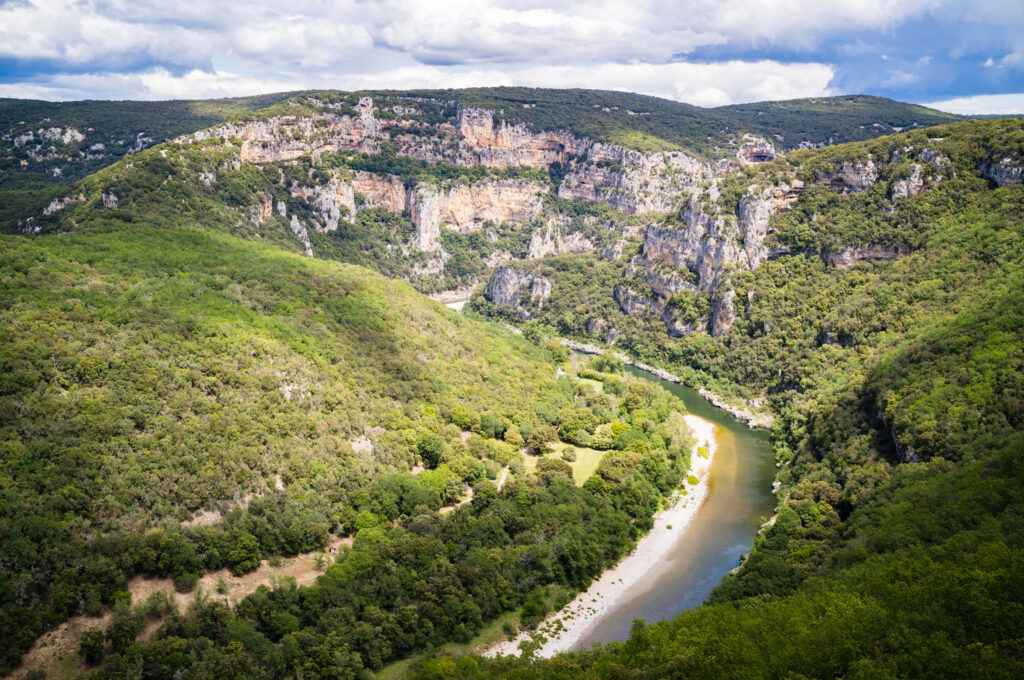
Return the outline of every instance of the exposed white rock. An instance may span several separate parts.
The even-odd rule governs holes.
[[[606,246],[602,252],[603,257],[613,261],[618,259],[622,256],[624,248],[626,242],[623,240],[619,240],[614,243]]]
[[[296,215],[292,215],[290,226],[291,230],[299,240],[303,246],[303,251],[305,255],[312,256],[313,254],[309,237],[306,227],[300,223]]]
[[[102,202],[105,207],[109,209],[117,208],[118,204],[118,199],[116,195],[112,192],[108,193],[104,192],[101,197]]]
[[[998,161],[980,165],[980,169],[983,175],[994,182],[999,186],[1004,186],[1020,184],[1024,181],[1024,164],[1018,159],[1014,159],[1009,157],[1005,157]]]
[[[741,165],[746,166],[768,162],[775,159],[778,155],[774,145],[770,140],[756,135],[748,134],[744,134],[743,143],[737,149],[735,154]]]
[[[485,291],[485,297],[494,304],[513,307],[521,318],[528,319],[532,316],[531,311],[523,306],[525,299],[531,306],[535,304],[538,309],[542,309],[544,304],[551,292],[551,284],[549,280],[512,268],[503,267],[496,270],[489,281]]]
[[[817,178],[817,183],[828,185],[837,192],[844,195],[864,191],[871,187],[878,180],[878,170],[873,161],[869,160],[865,163],[855,163],[845,162],[833,173],[821,173]]]
[[[533,233],[529,247],[527,259],[537,259],[548,256],[572,253],[581,253],[588,252],[594,249],[593,243],[588,239],[578,232],[563,235],[562,225],[553,220],[549,220],[546,225]]]

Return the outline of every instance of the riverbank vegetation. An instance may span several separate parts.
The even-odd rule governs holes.
[[[681,423],[682,404],[667,392],[611,375],[595,386],[554,372],[567,355],[556,344],[545,350],[492,325],[467,319],[367,270],[307,258],[212,231],[158,228],[136,223],[32,240],[6,236],[0,244],[3,269],[2,505],[0,543],[6,574],[0,589],[5,666],[10,669],[38,634],[68,617],[121,608],[106,631],[83,648],[91,664],[105,660],[96,677],[117,677],[141,663],[148,674],[231,675],[230,668],[270,668],[311,677],[374,667],[451,640],[466,641],[498,614],[549,601],[551,587],[572,594],[627,552],[689,467],[689,433]],[[258,591],[233,609],[210,597],[169,618],[145,643],[134,641],[146,618],[126,610],[126,581],[136,574],[173,577],[179,590],[189,590],[202,572],[228,567],[236,575],[255,569],[263,558],[320,549],[332,534],[355,536],[313,587],[282,585]],[[588,451],[567,463],[565,444],[602,440],[599,465]],[[520,447],[537,463],[527,475]],[[451,508],[471,488],[472,501]]]
[[[915,250],[892,261],[868,262],[841,270],[809,252],[770,260],[753,272],[734,272],[737,319],[730,330],[717,338],[700,333],[674,340],[649,319],[621,327],[620,346],[647,362],[738,396],[762,398],[777,417],[773,436],[780,488],[777,515],[759,537],[741,569],[725,578],[706,606],[654,625],[637,625],[628,641],[601,650],[536,662],[514,660],[478,661],[460,677],[761,677],[1016,677],[1022,672],[1019,617],[1024,595],[1017,572],[1024,558],[1018,517],[1024,509],[1022,454],[1024,444],[1024,302],[1024,185],[995,186],[978,175],[982,138],[997,139],[1002,147],[1016,149],[1020,123],[982,123],[944,129],[945,140],[968,155],[953,158],[957,174],[908,203],[928,218],[906,221]],[[823,235],[850,214],[823,206],[817,220],[804,223],[795,210],[773,224],[811,224]],[[463,667],[443,660],[424,665],[418,677],[458,677]],[[561,311],[557,277],[544,313]],[[837,202],[842,207],[873,199],[853,196]],[[825,157],[852,152],[841,148],[823,153]],[[562,317],[541,317],[555,326]]]

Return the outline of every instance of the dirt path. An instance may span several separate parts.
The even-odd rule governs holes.
[[[238,577],[234,576],[226,569],[208,573],[199,579],[195,590],[189,593],[176,593],[172,580],[137,577],[130,581],[128,587],[134,605],[143,603],[153,593],[164,591],[172,593],[180,611],[185,611],[200,590],[207,596],[235,604],[264,584],[272,586],[274,581],[287,577],[294,577],[298,585],[310,585],[323,572],[317,565],[317,556],[323,556],[325,566],[332,564],[335,555],[329,552],[330,547],[337,550],[343,545],[352,546],[352,539],[332,537],[327,550],[319,550],[281,559],[277,566],[271,566],[265,559],[257,570]],[[39,638],[24,658],[21,666],[9,676],[12,680],[21,680],[30,669],[42,668],[49,678],[65,678],[87,670],[81,663],[77,653],[79,639],[83,631],[106,627],[112,615],[108,612],[99,617],[80,616],[72,618]],[[138,639],[147,639],[159,628],[160,620],[147,622]],[[222,578],[227,590],[222,594],[217,592],[217,587]]]
[[[509,471],[509,466],[505,466],[503,469],[498,482],[497,489],[500,492],[507,479]]]
[[[469,487],[467,491],[467,496],[459,502],[449,506],[443,507],[438,511],[441,514],[448,513],[472,501],[474,494],[473,488]]]

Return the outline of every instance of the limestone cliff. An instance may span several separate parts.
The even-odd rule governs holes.
[[[979,165],[983,175],[994,182],[999,186],[1004,186],[1020,184],[1024,181],[1024,164],[1021,160],[1008,157],[1004,157],[996,161],[992,161]]]
[[[673,294],[687,288],[712,295],[713,301],[707,329],[717,335],[729,327],[733,320],[732,298],[725,288],[724,274],[730,268],[755,269],[771,254],[765,243],[772,214],[787,211],[805,185],[795,179],[790,184],[783,183],[762,188],[752,184],[741,197],[737,211],[732,215],[720,205],[717,183],[712,182],[704,192],[695,193],[681,213],[680,223],[652,224],[647,228],[640,256],[634,259],[627,274],[648,284],[652,293],[650,310],[662,315],[666,300]],[[624,305],[624,311],[631,313]]]
[[[613,144],[593,143],[585,160],[573,160],[570,170],[559,187],[559,197],[589,201],[603,201],[621,211],[632,214],[647,212],[670,212],[678,208],[681,201],[704,180],[713,174],[711,167],[681,152],[670,152],[645,154]]]
[[[567,226],[555,220],[549,220],[544,226],[533,233],[530,243],[527,258],[534,259],[571,253],[581,253],[588,252],[594,249],[594,244],[579,232],[567,233]]]
[[[372,97],[361,98],[354,114],[340,114],[328,108],[303,115],[282,115],[263,120],[227,124],[189,136],[178,141],[217,138],[240,141],[242,163],[265,163],[294,160],[308,153],[315,159],[325,151],[378,153],[386,141],[396,154],[434,163],[440,162],[471,167],[482,166],[500,169],[522,167],[544,169],[570,167],[559,189],[560,197],[605,202],[626,213],[675,211],[683,198],[706,178],[730,169],[729,164],[711,166],[681,152],[662,152],[646,154],[614,144],[596,142],[562,130],[536,130],[527,125],[495,121],[494,113],[487,109],[458,107],[455,121],[424,125],[416,119],[417,111],[410,107],[391,107],[388,118],[379,118]],[[481,202],[476,202],[475,214],[481,214]],[[412,128],[420,129],[420,134],[410,134]]]
[[[440,226],[444,224],[464,234],[480,229],[487,221],[523,223],[532,220],[542,209],[541,197],[548,191],[548,185],[520,180],[483,180],[479,182],[442,187],[426,184],[409,187],[397,176],[356,171],[350,179],[335,179],[326,184],[313,186],[292,185],[292,196],[301,196],[311,203],[316,220],[314,227],[319,231],[332,231],[337,229],[339,219],[352,219],[361,209],[382,208],[398,214],[408,213],[417,230],[416,248],[433,252],[440,248]]]
[[[526,320],[532,317],[532,308],[542,309],[544,304],[551,292],[551,284],[549,280],[512,268],[503,267],[496,270],[489,281],[485,291],[485,297],[496,305],[512,307],[520,318]]]
[[[825,184],[842,195],[864,191],[871,187],[878,180],[878,170],[874,162],[870,159],[866,162],[859,162],[855,163],[847,162],[843,163],[833,172],[818,174],[817,183]]]
[[[446,188],[423,185],[417,187],[411,203],[413,223],[417,226],[420,249],[429,250],[439,247],[439,228],[442,223],[464,234],[479,230],[487,222],[528,222],[541,212],[542,206],[541,196],[548,191],[547,185],[521,180],[485,180],[469,184],[459,184]]]

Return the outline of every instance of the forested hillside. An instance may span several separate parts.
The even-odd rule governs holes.
[[[414,656],[416,677],[1019,677],[1024,663],[1020,454],[1024,451],[1024,185],[1024,125],[1020,120],[963,122],[923,129],[947,116],[886,100],[852,97],[705,110],[647,97],[615,93],[497,88],[488,90],[304,94],[228,120],[131,155],[63,187],[13,193],[0,211],[0,362],[0,671],[12,670],[40,634],[73,617],[107,614],[110,624],[83,637],[74,668],[95,678],[362,677],[392,661]],[[534,625],[626,553],[685,475],[692,446],[678,399],[622,375],[610,354],[574,369],[557,337],[603,343],[714,392],[736,406],[773,415],[780,506],[740,568],[696,611],[636,631],[628,643],[547,661],[430,658],[443,643],[469,642],[483,629]],[[234,605],[198,595],[189,610],[129,601],[132,576],[169,576],[183,593],[211,569],[251,572],[265,559],[318,550],[343,536],[351,540],[313,586],[273,583]],[[468,317],[455,314],[415,292],[464,294],[476,285]],[[591,476],[550,444],[585,448],[600,461]],[[839,139],[850,144],[776,153]]]
[[[625,553],[687,469],[691,442],[675,398],[608,376],[605,389],[584,388],[574,376],[553,377],[566,352],[556,344],[540,349],[500,328],[466,319],[369,270],[316,260],[211,231],[176,228],[142,215],[133,224],[113,223],[75,235],[2,239],[2,512],[0,522],[3,665],[8,671],[41,632],[72,616],[117,610],[105,636],[84,638],[83,657],[93,665],[106,658],[103,674],[118,678],[143,659],[149,674],[193,673],[197,677],[228,677],[237,669],[269,665],[286,674],[353,673],[452,639],[466,640],[497,614],[522,607],[543,614],[551,600],[570,596]],[[320,549],[331,535],[356,537],[314,587],[264,589],[232,610],[213,600],[170,618],[149,644],[134,643],[148,615],[126,605],[126,581],[136,574],[173,577],[177,588],[188,591],[202,572],[226,567],[239,574],[255,569],[263,558]],[[569,462],[545,456],[528,476],[520,449],[539,456],[560,438],[610,450],[594,478],[577,487]],[[437,512],[468,494],[473,501],[445,514]]]
[[[759,181],[787,181],[784,166],[808,169],[807,180],[839,160],[888,158],[890,150],[935,145],[950,162],[943,180],[913,196],[898,196],[892,209],[892,184],[846,194],[808,189],[770,222],[769,233],[784,254],[732,275],[738,301],[735,322],[717,338],[700,331],[673,339],[659,317],[615,317],[619,344],[646,361],[764,404],[777,418],[773,436],[782,487],[777,515],[742,566],[716,589],[709,605],[657,625],[637,627],[628,642],[599,651],[532,664],[507,660],[469,665],[430,662],[417,677],[509,677],[596,677],[809,677],[1017,677],[1024,663],[1019,651],[1024,588],[1017,572],[1024,557],[1021,527],[1024,438],[1024,310],[1019,293],[1024,283],[1024,186],[1011,180],[1001,187],[989,179],[991,158],[1020,158],[1021,124],[1010,121],[963,124],[852,146],[791,155],[739,178],[742,188]],[[601,316],[626,266],[580,255],[536,264],[533,273],[551,278],[551,295],[536,317],[565,333],[592,338],[580,309]],[[835,263],[826,253],[871,243],[906,247],[883,259]]]

